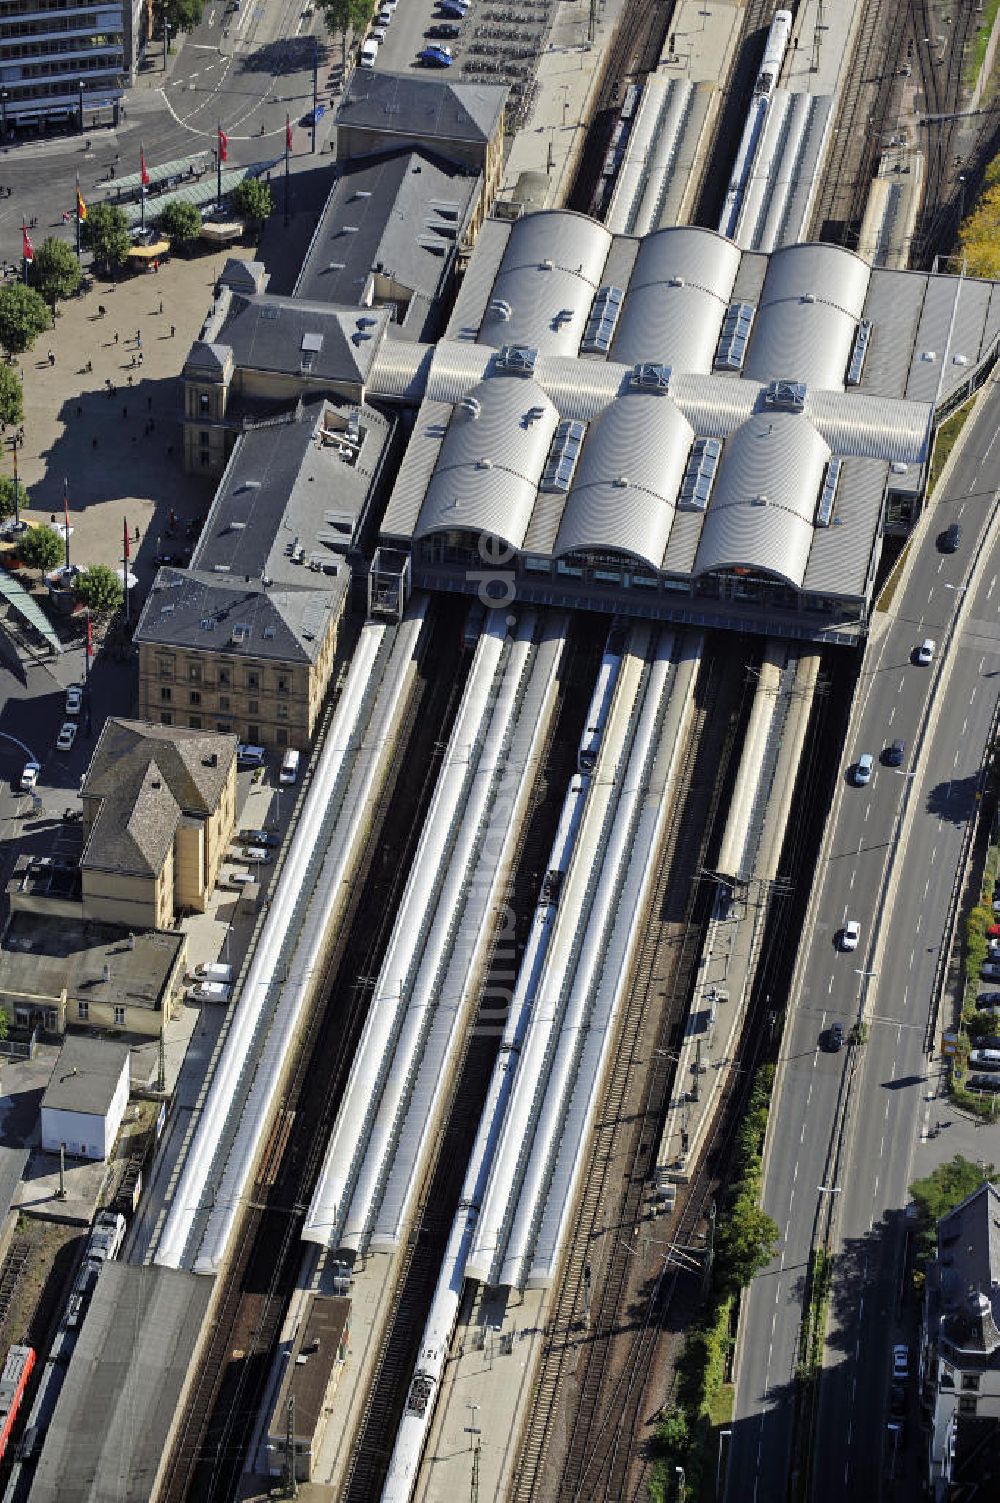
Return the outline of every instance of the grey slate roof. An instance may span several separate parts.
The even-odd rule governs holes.
[[[199,340],[194,342],[185,361],[184,374],[195,376],[207,374],[221,376],[225,369],[230,353],[228,346]]]
[[[32,1498],[75,1503],[147,1503],[166,1447],[168,1432],[193,1356],[213,1287],[213,1280],[157,1266],[133,1266],[114,1261],[103,1264],[47,1434],[32,1486]]]
[[[486,144],[497,129],[508,92],[506,86],[458,83],[448,79],[422,77],[418,74],[356,69],[351,76],[348,88],[337,114],[336,123],[393,133],[440,146],[451,140]]]
[[[993,1292],[1000,1313],[1000,1187],[986,1182],[938,1222],[938,1270],[944,1308],[959,1306],[970,1289]]]
[[[217,804],[235,756],[236,739],[232,736],[110,717],[105,723],[82,787],[83,796],[102,799],[80,866],[157,874],[173,841],[177,825],[184,811],[206,816]]]
[[[265,295],[249,297],[234,294],[228,320],[217,338],[217,345],[231,347],[237,365],[244,369],[296,374],[321,386],[331,384],[356,385],[365,381],[390,313],[386,308],[339,307],[330,304]]]
[[[62,1046],[51,1078],[42,1098],[42,1108],[102,1116],[106,1115],[129,1057],[129,1047],[111,1041],[71,1035]]]
[[[332,187],[295,286],[295,297],[318,303],[360,304],[364,299],[370,279],[376,270],[407,289],[433,297],[451,266],[482,179],[419,150],[343,164]]]
[[[141,931],[130,936],[122,927],[81,918],[62,917],[54,922],[50,914],[12,913],[0,950],[0,992],[16,1001],[19,993],[56,999],[65,988],[71,1017],[79,1000],[157,1011],[162,1007],[168,982],[187,943],[182,931]]]

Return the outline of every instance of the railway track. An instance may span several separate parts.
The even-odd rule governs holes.
[[[433,1162],[428,1166],[423,1191],[396,1282],[396,1288],[341,1495],[347,1503],[377,1503],[392,1454],[394,1440],[466,1170],[471,1135],[482,1111],[503,1027],[493,1017],[484,1027],[472,1027],[464,1058],[456,1071],[458,1082]],[[579,621],[568,648],[571,655],[542,763],[542,768],[509,885],[518,938],[522,940],[533,919],[534,905],[567,784],[575,767],[575,754],[600,655],[600,632],[584,645]],[[508,950],[499,958],[495,988],[487,972],[482,995],[497,997],[511,976]]]
[[[717,662],[713,659],[698,690],[697,720],[688,741],[677,804],[678,816],[664,843],[656,885],[657,920],[649,925],[619,1035],[606,1096],[570,1243],[555,1296],[531,1410],[522,1434],[511,1498],[524,1503],[543,1497],[555,1472],[554,1438],[559,1432],[557,1417],[564,1402],[570,1405],[568,1448],[559,1465],[558,1498],[590,1497],[595,1478],[594,1442],[599,1429],[611,1423],[622,1433],[637,1422],[636,1412],[625,1418],[606,1402],[610,1371],[617,1358],[615,1346],[635,1252],[622,1235],[640,1222],[650,1152],[656,1141],[670,1077],[665,1045],[682,1014],[700,941],[700,924],[694,916],[698,871],[721,794],[735,727],[725,693],[716,694]],[[596,1473],[609,1498],[629,1460],[631,1444],[602,1453]],[[689,795],[698,765],[719,769],[706,806],[696,812]],[[615,1228],[605,1268],[595,1281],[593,1263],[601,1224]],[[611,1186],[611,1175],[623,1157],[628,1165],[623,1204]],[[651,1060],[637,1108],[631,1103],[642,1055]],[[636,1407],[642,1395],[630,1389],[627,1401]],[[659,997],[675,998],[673,1007],[658,1005]]]
[[[432,789],[437,760],[433,747],[456,709],[462,680],[457,661],[458,611],[441,609],[424,658],[435,670],[412,695],[393,761],[360,863],[355,899],[340,928],[344,938],[330,956],[319,995],[325,999],[315,1007],[296,1057],[291,1084],[279,1111],[250,1202],[239,1225],[236,1246],[223,1280],[208,1342],[187,1399],[161,1494],[166,1503],[182,1503],[188,1496],[200,1503],[236,1496],[244,1456],[255,1427],[275,1345],[302,1255],[299,1232],[367,1008],[368,990],[361,979],[370,975],[387,941],[393,909]],[[375,862],[384,829],[394,833],[391,859]],[[269,1148],[285,1138],[279,1165]]]
[[[927,115],[954,115],[960,108],[964,86],[965,53],[972,44],[980,15],[972,3],[948,7],[950,19],[944,30],[931,0],[911,0],[912,50],[918,66]],[[936,254],[951,251],[956,241],[962,210],[955,146],[960,124],[955,118],[926,122],[923,142],[927,157],[926,190],[914,240],[914,260],[928,267]],[[974,160],[980,153],[984,142],[996,132],[997,121],[986,115],[969,156]],[[943,36],[947,45],[939,50],[936,37]],[[929,37],[934,45],[924,44]]]
[[[836,116],[833,141],[823,173],[812,222],[811,238],[846,244],[858,234],[872,180],[878,168],[885,133],[899,85],[898,75],[907,28],[908,0],[865,0]]]

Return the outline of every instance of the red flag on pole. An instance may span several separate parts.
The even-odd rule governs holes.
[[[218,132],[218,142],[219,160],[225,163],[228,159],[228,137],[222,130],[220,125]]]
[[[28,234],[26,223],[22,223],[23,249],[23,258],[29,264],[33,262],[34,254],[32,243]]]
[[[144,149],[141,145],[140,150],[140,176],[142,186],[148,186],[150,182],[150,177],[147,168],[144,155]]]
[[[123,520],[124,554],[124,561],[126,568],[130,558],[130,541],[129,530],[127,520]]]
[[[291,152],[292,146],[292,130],[290,122],[290,116],[286,114],[286,149]]]

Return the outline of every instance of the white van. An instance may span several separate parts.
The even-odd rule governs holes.
[[[226,1004],[231,1000],[232,992],[231,986],[215,981],[208,981],[200,983],[189,990],[189,999],[205,1002],[221,1004]]]
[[[201,964],[194,968],[193,977],[199,981],[231,983],[233,979],[233,967],[229,964],[218,962]]]
[[[248,767],[261,767],[265,764],[266,754],[264,747],[245,743],[237,743],[237,762],[239,766]]]
[[[362,69],[373,70],[379,49],[379,44],[377,40],[370,38],[362,46],[359,59],[359,65]]]
[[[284,754],[279,775],[280,784],[294,784],[297,780],[300,758],[299,750],[289,748]]]

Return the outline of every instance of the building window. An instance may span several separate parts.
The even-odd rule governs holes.
[[[248,671],[246,681],[248,689],[255,690],[259,689],[260,683],[260,677],[258,672],[254,671]]]
[[[202,717],[199,715],[195,715],[191,714],[188,718],[189,727],[193,729],[202,729]]]
[[[219,695],[219,709],[227,712],[230,708],[230,698],[226,695]]]
[[[58,1031],[58,1015],[56,1009],[45,1009],[44,1018],[44,1025],[47,1032],[54,1033]]]
[[[125,1024],[125,1007],[122,1005],[116,1005],[114,1008],[114,1025],[122,1028]]]
[[[259,701],[254,699],[248,701],[248,713],[255,714],[259,713]]]
[[[160,687],[160,696],[161,702],[166,703],[171,702],[172,696],[172,691],[170,687]]]
[[[279,674],[277,677],[277,693],[280,695],[287,695],[290,691],[289,679],[287,675]]]
[[[209,410],[209,394],[204,392],[199,394],[199,411],[203,414],[208,414]],[[203,436],[207,438],[208,435]]]
[[[15,1024],[20,1027],[25,1027],[29,1026],[31,1018],[30,1009],[26,1007],[19,1006],[15,1008]]]
[[[228,721],[217,721],[217,731],[221,733],[231,733],[231,723]]]
[[[980,1386],[980,1378],[978,1374],[962,1373],[961,1386],[963,1391],[978,1391]]]
[[[199,706],[201,703],[201,695],[199,690],[193,690],[189,692],[189,703],[193,706]]]
[[[259,725],[252,723],[247,726],[247,739],[250,744],[257,744],[259,741]]]
[[[228,687],[231,682],[230,672],[227,667],[218,669],[218,685]]]
[[[202,674],[202,668],[200,663],[194,662],[189,662],[188,669],[189,679],[193,682],[201,682]]]
[[[158,674],[160,678],[167,678],[172,679],[174,675],[174,664],[172,659],[164,658],[157,659],[158,667]]]
[[[210,456],[207,452],[202,452],[200,457],[201,467],[205,468],[209,467],[211,461]]]
[[[977,1398],[973,1395],[961,1395],[959,1399],[959,1413],[966,1415],[975,1416],[977,1411]]]
[[[77,1005],[77,1010],[78,1020],[85,1022],[89,1020],[89,1002],[85,1001],[79,1001]]]
[[[286,728],[280,727],[276,731],[276,744],[279,746],[288,746],[288,732]]]
[[[169,726],[173,724],[173,718],[170,712],[162,711],[160,718],[160,723],[166,726]]]

